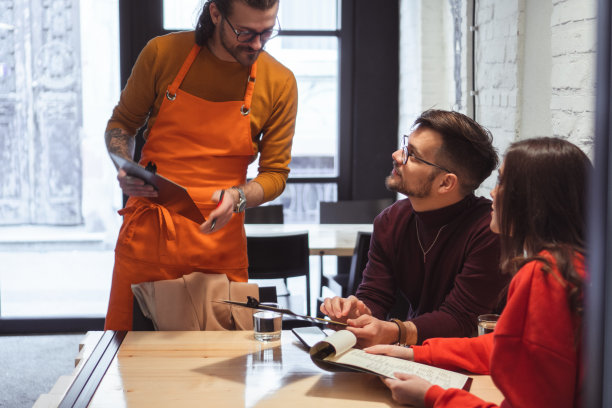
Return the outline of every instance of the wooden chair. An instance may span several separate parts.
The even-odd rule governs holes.
[[[284,222],[283,206],[279,204],[277,205],[266,205],[257,207],[247,208],[245,211],[245,223],[252,224],[283,224]]]

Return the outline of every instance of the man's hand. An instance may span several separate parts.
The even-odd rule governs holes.
[[[143,180],[139,178],[127,175],[127,174],[121,167],[118,171],[117,177],[120,186],[124,194],[128,196],[147,197],[157,197],[158,193],[152,185],[148,184]]]
[[[352,295],[347,298],[336,297],[330,298],[326,298],[320,307],[320,311],[331,319],[339,322],[346,323],[347,319],[354,319],[364,315],[371,315],[370,309],[360,300]]]
[[[363,315],[355,319],[348,319],[346,324],[350,325],[346,329],[352,332],[357,338],[357,346],[361,348],[372,346],[379,344],[390,344],[398,341],[399,333],[398,326],[394,323],[380,320],[370,315]]]
[[[393,399],[403,405],[409,405],[415,407],[425,407],[425,395],[432,384],[422,378],[412,375],[404,373],[394,373],[394,375],[397,379],[384,378],[383,381],[391,391]]]
[[[347,320],[348,325],[347,330],[353,332],[357,338],[357,347],[368,347],[380,344],[389,344],[396,343],[399,339],[399,329],[396,323],[388,321],[383,321],[369,315],[364,315],[354,319]],[[418,338],[416,326],[411,321],[403,322],[407,331],[406,344],[416,344]]]
[[[231,189],[227,189],[224,194],[221,202],[219,202],[222,190],[218,190],[213,193],[212,200],[218,203],[217,207],[210,213],[206,221],[200,225],[200,232],[207,234],[212,233],[221,229],[229,222],[233,215],[233,211],[235,204],[234,197],[231,193]],[[214,221],[214,228],[213,225],[213,219]]]

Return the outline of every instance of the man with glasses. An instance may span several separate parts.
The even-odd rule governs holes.
[[[116,248],[115,265],[105,329],[131,330],[133,297],[129,286],[135,283],[179,278],[194,271],[224,274],[232,281],[246,281],[248,264],[244,228],[244,209],[272,200],[283,192],[288,177],[297,108],[297,85],[293,73],[263,50],[265,43],[279,33],[278,0],[207,0],[203,6],[195,31],[173,33],[152,39],[142,51],[108,123],[105,136],[108,151],[132,160],[136,131],[146,123],[140,165],[154,164],[158,173],[187,188],[206,221],[199,225],[155,203],[157,192],[153,187],[119,169],[118,179],[123,192],[130,197],[125,208],[119,212],[125,217]],[[247,166],[259,156],[259,173],[252,181],[246,182]]]
[[[333,319],[349,323],[348,329],[357,335],[359,346],[395,343],[406,345],[419,344],[431,337],[463,337],[475,335],[478,315],[491,312],[500,301],[500,294],[510,278],[500,274],[499,263],[500,248],[497,235],[490,231],[491,201],[474,195],[474,191],[494,170],[498,162],[490,133],[465,115],[456,112],[428,110],[415,121],[412,134],[404,137],[402,148],[392,154],[393,169],[386,181],[387,188],[407,196],[386,209],[375,219],[368,263],[363,273],[363,278],[355,296],[327,298],[321,306],[321,311]],[[403,310],[397,310],[400,303],[405,303]]]

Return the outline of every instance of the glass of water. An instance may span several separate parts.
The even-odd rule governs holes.
[[[499,314],[486,314],[478,316],[478,336],[485,334],[493,332],[495,328],[497,322],[499,318]]]
[[[280,339],[282,327],[282,314],[272,311],[262,310],[264,311],[258,311],[253,314],[254,339],[261,341],[275,341]],[[267,303],[262,305],[277,307],[277,304],[269,304]]]

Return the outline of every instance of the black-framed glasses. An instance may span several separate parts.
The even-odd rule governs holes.
[[[253,41],[258,35],[262,44],[277,36],[280,31],[280,24],[277,16],[276,21],[278,28],[274,28],[262,31],[263,32],[257,32],[249,30],[244,31],[240,31],[236,30],[228,18],[224,16],[224,18],[227,22],[232,30],[236,35],[237,41],[241,43],[249,43]]]
[[[453,172],[441,166],[423,159],[417,156],[413,153],[408,150],[408,140],[409,136],[404,134],[403,138],[402,153],[402,162],[404,166],[410,157],[413,157],[414,159],[430,166],[432,166],[442,170],[448,173],[453,173]]]

